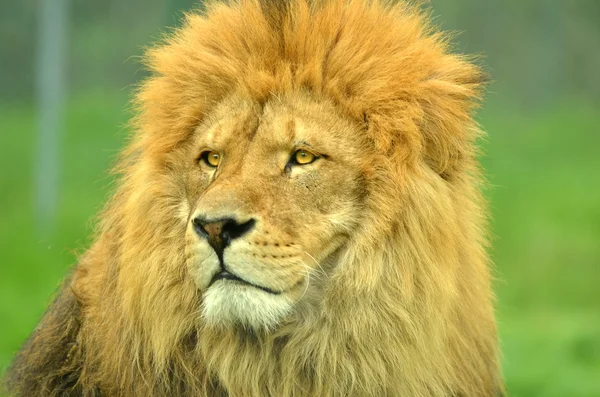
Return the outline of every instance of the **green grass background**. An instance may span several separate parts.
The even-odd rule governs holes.
[[[493,256],[496,266],[497,308],[505,376],[511,396],[576,397],[600,397],[600,201],[600,115],[596,107],[574,100],[526,116],[510,110],[509,106],[487,106],[480,113],[479,120],[490,136],[482,145],[486,151],[482,159],[491,184],[487,192],[493,217]],[[44,238],[34,215],[33,183],[36,116],[33,107],[14,105],[0,106],[0,169],[0,245],[0,371],[7,366],[16,350],[35,326],[61,279],[89,243],[95,216],[110,192],[111,179],[107,172],[127,136],[127,97],[89,94],[69,101],[66,114],[66,130],[61,142],[61,167],[60,206],[55,234]]]

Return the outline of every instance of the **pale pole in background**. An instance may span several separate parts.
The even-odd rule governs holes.
[[[59,150],[62,132],[64,126],[63,119],[66,85],[65,71],[67,52],[68,12],[68,0],[39,0],[39,14],[37,44],[36,87],[38,118],[38,132],[35,162],[35,201],[36,223],[39,235],[47,237],[55,230],[55,225],[58,201],[60,167]]]

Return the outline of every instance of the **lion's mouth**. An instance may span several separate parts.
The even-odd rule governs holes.
[[[209,287],[213,285],[216,282],[220,280],[224,280],[236,282],[250,286],[261,290],[274,295],[278,295],[282,293],[281,291],[276,291],[263,286],[258,285],[247,281],[241,278],[234,274],[227,271],[222,271],[214,275],[209,285]]]

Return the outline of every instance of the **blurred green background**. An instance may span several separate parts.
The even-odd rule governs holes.
[[[433,0],[426,5],[432,7],[438,25],[456,32],[457,51],[480,54],[493,80],[478,119],[488,133],[482,158],[491,185],[486,193],[492,206],[494,247],[492,253],[496,266],[497,309],[506,381],[511,396],[578,397],[600,396],[600,139],[600,0]],[[138,60],[143,48],[180,21],[181,11],[198,5],[190,0],[0,0],[0,146],[4,149],[0,161],[0,372],[39,320],[57,285],[89,242],[95,216],[110,191],[111,180],[107,172],[128,135],[128,104],[134,84],[146,75]]]

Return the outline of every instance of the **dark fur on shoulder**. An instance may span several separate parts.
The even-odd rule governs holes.
[[[80,328],[81,310],[79,303],[66,282],[66,288],[62,288],[60,293],[48,309],[41,322],[27,341],[8,370],[8,375],[5,386],[10,395],[31,396],[78,396],[82,394],[78,381],[83,361],[84,353],[78,341],[78,336]]]

